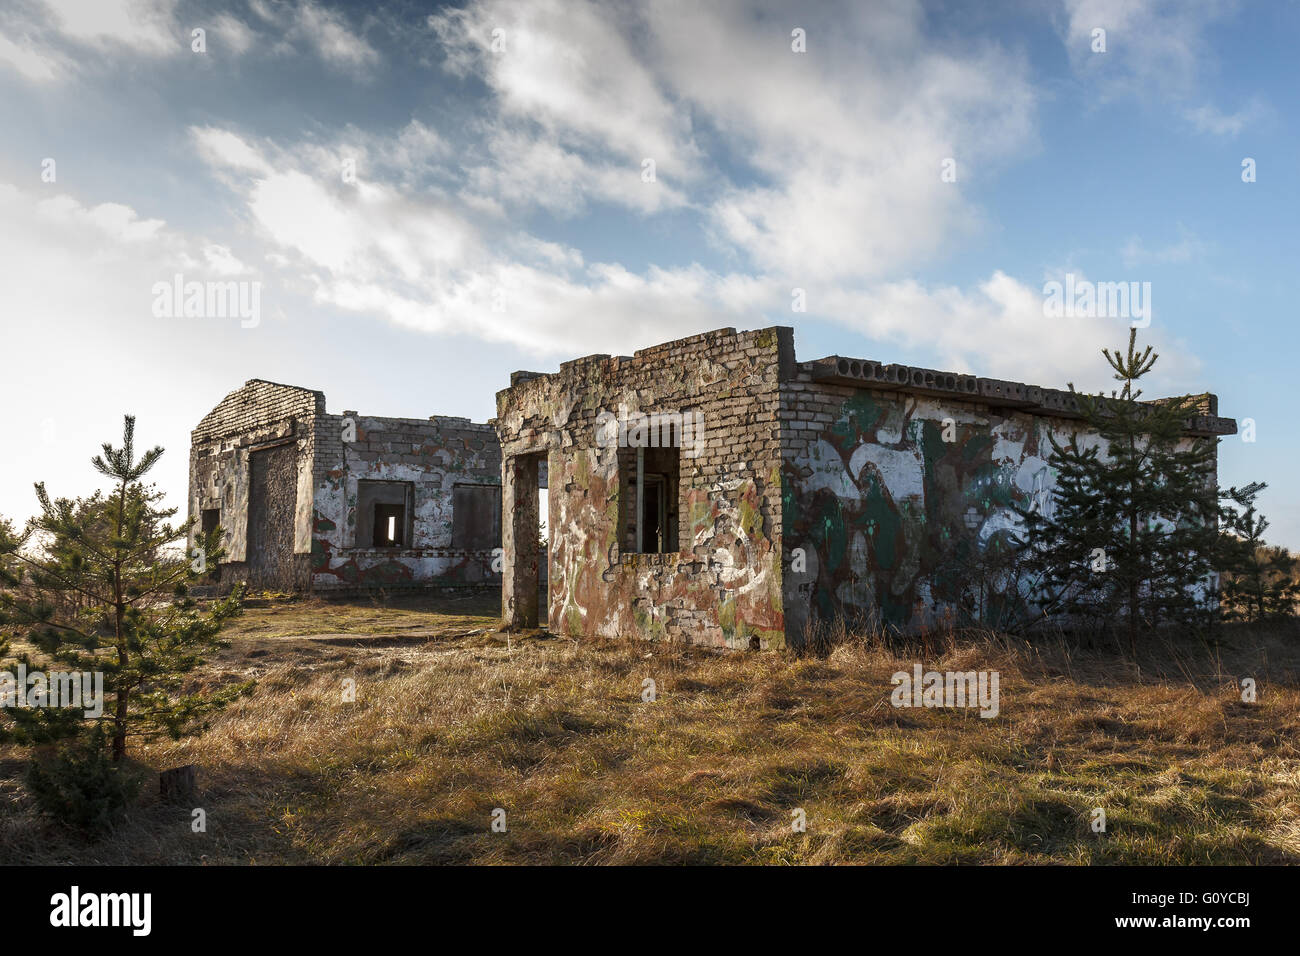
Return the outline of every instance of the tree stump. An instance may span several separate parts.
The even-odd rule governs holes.
[[[163,800],[167,802],[180,803],[191,802],[197,793],[197,765],[192,764],[160,772],[160,793]]]

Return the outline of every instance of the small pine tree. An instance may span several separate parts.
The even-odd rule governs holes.
[[[1300,596],[1300,582],[1297,578],[1297,561],[1285,548],[1267,545],[1263,537],[1269,521],[1256,511],[1255,498],[1266,486],[1260,482],[1241,490],[1231,489],[1225,494],[1226,504],[1221,517],[1224,555],[1221,598],[1225,619],[1255,623],[1285,617],[1295,613],[1296,603]]]
[[[111,761],[105,745],[103,725],[97,724],[83,739],[60,749],[56,756],[45,763],[34,761],[29,765],[26,775],[27,787],[39,809],[56,820],[93,835],[109,830],[120,819],[139,790],[140,777],[121,764]]]
[[[1138,381],[1151,371],[1159,356],[1148,346],[1139,352],[1132,328],[1126,352],[1102,350],[1120,387],[1108,396],[1075,393],[1089,432],[1101,436],[1101,443],[1082,441],[1078,434],[1062,446],[1052,434],[1049,462],[1057,476],[1050,510],[1020,510],[1025,523],[1021,542],[1043,570],[1040,598],[1045,608],[1076,620],[1092,620],[1107,628],[1117,621],[1125,630],[1131,653],[1136,653],[1138,631],[1168,623],[1208,623],[1213,614],[1212,585],[1217,543],[1218,492],[1215,479],[1216,439],[1189,439],[1184,434],[1186,418],[1196,413],[1193,397],[1142,403]]]
[[[23,641],[16,664],[25,664],[29,672],[54,669],[104,673],[105,712],[98,720],[115,764],[125,756],[129,737],[151,738],[164,733],[176,738],[202,729],[205,718],[249,687],[245,683],[210,692],[186,689],[184,680],[212,650],[224,645],[218,635],[225,622],[240,611],[239,591],[201,612],[187,590],[221,555],[215,531],[200,542],[192,563],[175,547],[189,538],[193,523],[171,524],[177,509],[160,509],[161,492],[142,482],[164,451],[157,446],[137,458],[134,446],[134,417],[126,416],[122,447],[105,443],[91,464],[113,483],[110,491],[75,500],[50,498],[43,483],[35,485],[41,512],[20,536],[8,525],[0,527],[0,634]],[[45,708],[7,711],[8,723],[0,726],[0,737],[40,744],[83,733],[87,729],[82,710]]]

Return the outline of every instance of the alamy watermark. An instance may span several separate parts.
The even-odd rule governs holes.
[[[153,296],[152,313],[158,318],[239,318],[241,327],[253,328],[261,323],[261,281],[231,280],[186,281],[183,274],[176,273],[171,282],[161,281],[153,284],[151,291]]]
[[[16,674],[9,671],[0,671],[0,708],[19,709],[50,708],[83,708],[85,718],[97,718],[103,716],[103,672],[28,672],[25,664],[19,664]]]
[[[51,911],[49,919],[51,927],[62,928],[93,927],[119,927],[131,929],[134,936],[148,936],[151,931],[152,894],[147,892],[98,893],[81,891],[78,885],[73,885],[67,893],[57,893],[50,897]]]
[[[1152,313],[1151,282],[1095,282],[1076,278],[1073,273],[1067,273],[1064,283],[1054,280],[1045,283],[1043,290],[1044,300],[1043,307],[1044,315],[1049,318],[1111,318],[1130,319],[1133,328],[1145,328],[1150,325]]]
[[[980,708],[980,717],[991,719],[997,717],[1000,707],[998,671],[939,672],[935,671],[923,671],[922,665],[916,663],[911,674],[902,670],[893,675],[891,681],[895,688],[891,695],[891,703],[897,708]]]

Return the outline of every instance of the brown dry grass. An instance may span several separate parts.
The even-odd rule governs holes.
[[[0,862],[193,863],[1300,863],[1300,635],[1293,630],[1236,630],[1219,649],[1149,646],[1136,667],[1107,650],[1082,651],[989,638],[947,642],[922,663],[939,670],[999,670],[1002,713],[989,721],[971,711],[894,709],[890,676],[921,659],[871,642],[850,640],[822,659],[767,653],[714,654],[677,645],[630,642],[592,643],[488,632],[492,602],[473,599],[453,604],[396,601],[394,607],[300,603],[248,610],[232,632],[234,644],[204,670],[205,682],[258,678],[256,692],[233,705],[200,739],[142,747],[135,756],[151,769],[198,762],[207,833],[191,833],[189,811],[160,805],[151,790],[115,833],[91,844],[37,817],[19,782],[22,752],[0,762]],[[1241,704],[1238,682],[1245,675],[1259,682],[1258,703]],[[1098,806],[1107,811],[1107,833],[1092,833],[1089,814]],[[343,703],[341,685],[350,676],[358,686],[356,703]],[[490,830],[493,809],[506,809],[507,833]],[[807,813],[807,833],[792,832],[793,809]],[[657,701],[641,701],[644,679],[656,681]]]

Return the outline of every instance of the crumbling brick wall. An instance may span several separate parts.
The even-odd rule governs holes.
[[[462,418],[436,416],[429,419],[385,418],[345,412],[341,415],[321,414],[317,420],[318,441],[311,584],[316,591],[340,588],[491,584],[500,580],[494,565],[496,539],[489,547],[463,548],[453,540],[456,485],[493,488],[470,503],[473,507],[499,507],[500,449],[494,428]],[[408,483],[412,493],[411,540],[399,548],[375,548],[358,533],[366,522],[358,507],[360,482]]]
[[[802,644],[808,626],[843,618],[851,623],[890,625],[910,629],[961,620],[961,609],[976,608],[986,621],[995,619],[1029,582],[1016,581],[989,558],[1021,527],[1016,507],[1051,512],[1056,474],[1049,464],[1050,438],[1107,453],[1105,439],[1086,426],[1070,393],[1028,385],[860,361],[833,359],[801,364],[781,392],[784,493],[785,610],[790,643]],[[1185,443],[1236,430],[1231,420],[1217,418],[1217,398],[1209,394],[1198,396]]]
[[[983,574],[981,600],[1011,600],[1015,595],[994,593],[1000,573],[989,565],[989,545],[1017,528],[1016,507],[1053,507],[1049,435],[1105,450],[1101,437],[1085,428],[1076,399],[1067,392],[1000,380],[834,357],[796,364],[790,328],[737,333],[726,329],[639,351],[632,357],[591,356],[563,364],[557,374],[517,373],[497,398],[503,486],[503,614],[509,624],[538,624],[537,487],[542,469],[549,473],[550,585],[542,616],[551,630],[571,636],[671,639],[728,647],[802,645],[810,625],[841,617],[909,628],[930,625],[968,600],[973,576]],[[698,459],[684,454],[664,507],[676,525],[665,554],[637,551],[629,505],[635,498],[628,442],[608,443],[608,417],[699,414],[705,429]],[[1235,423],[1217,417],[1217,400],[1199,395],[1187,441],[1231,432]],[[642,449],[646,466],[661,469],[663,449]]]
[[[198,532],[209,517],[218,514],[226,555],[209,581],[226,590],[237,582],[278,590],[326,590],[493,584],[500,580],[494,550],[499,547],[500,455],[495,429],[460,418],[407,419],[327,413],[322,392],[252,379],[226,397],[193,429],[190,459],[189,508]],[[357,539],[358,485],[367,482],[410,488],[408,530],[400,547],[380,547]],[[474,546],[457,546],[457,487],[462,498],[461,527],[464,531],[466,507],[486,510],[469,523]]]
[[[225,557],[214,575],[223,588],[243,580],[263,587],[305,588],[310,574],[312,465],[315,452],[314,427],[317,415],[324,412],[324,394],[312,390],[254,379],[225,397],[192,431],[190,452],[189,509],[197,524],[204,512],[218,511]],[[292,458],[291,465],[280,464],[273,500],[258,501],[253,513],[258,528],[271,532],[276,542],[291,541],[290,550],[277,546],[275,555],[259,561],[255,572],[249,565],[249,526],[252,455],[281,448],[278,458]],[[293,489],[282,488],[284,475],[293,474]]]
[[[503,610],[508,622],[523,625],[535,623],[536,573],[529,539],[536,524],[528,503],[535,500],[539,454],[546,459],[550,533],[548,627],[567,635],[674,639],[725,647],[780,647],[786,639],[782,607],[780,531],[782,516],[778,394],[782,376],[793,364],[792,334],[788,328],[746,332],[725,329],[639,351],[632,357],[593,356],[566,363],[553,375],[516,374],[511,387],[499,393],[497,423],[503,459]],[[702,424],[702,439],[678,459],[676,550],[670,553],[629,553],[625,514],[631,488],[625,464],[620,478],[620,447],[601,438],[600,416],[695,415]]]

